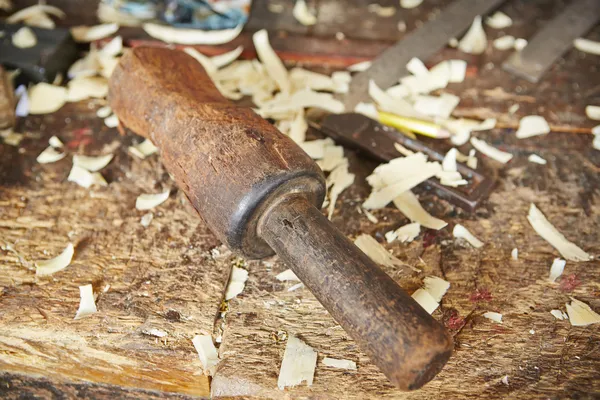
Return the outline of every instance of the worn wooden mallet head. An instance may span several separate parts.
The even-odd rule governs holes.
[[[214,233],[235,252],[250,258],[260,258],[277,253],[380,369],[400,390],[418,389],[439,372],[451,355],[453,344],[448,332],[371,260],[329,222],[319,210],[326,190],[324,177],[320,169],[295,143],[250,109],[236,106],[222,96],[197,61],[183,52],[164,48],[139,47],[125,55],[110,79],[109,103],[123,125],[151,140],[159,147],[162,160],[192,204]]]

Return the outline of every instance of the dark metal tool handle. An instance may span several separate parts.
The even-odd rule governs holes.
[[[158,48],[136,48],[124,56],[111,76],[109,100],[121,123],[138,133],[153,140],[160,150],[162,161],[212,231],[237,253],[254,259],[277,252],[321,302],[324,306],[394,384],[404,390],[415,389],[427,382],[441,369],[451,354],[452,341],[448,333],[384,272],[329,222],[314,205],[322,205],[325,187],[323,175],[319,168],[295,143],[249,109],[235,106],[223,98],[197,62],[183,52]]]
[[[319,210],[301,198],[291,197],[280,202],[265,214],[259,224],[259,234],[269,244],[319,300],[335,319],[359,344],[361,348],[381,370],[394,385],[403,390],[417,389],[433,378],[442,368],[451,355],[453,343],[449,333],[417,303],[388,275],[329,222]]]

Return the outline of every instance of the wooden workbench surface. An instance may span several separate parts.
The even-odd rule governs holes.
[[[551,309],[562,309],[571,295],[600,312],[600,262],[567,263],[564,274],[555,285],[547,281],[550,265],[559,254],[532,230],[525,216],[532,201],[565,236],[593,255],[600,256],[600,152],[591,148],[591,135],[581,134],[594,125],[583,114],[585,104],[600,104],[599,58],[572,51],[536,86],[510,77],[496,66],[509,54],[490,49],[487,54],[476,58],[446,49],[429,62],[458,56],[470,60],[466,82],[448,87],[447,91],[462,96],[460,114],[481,117],[496,116],[508,127],[527,114],[540,113],[563,132],[517,141],[513,129],[497,129],[477,135],[516,155],[505,167],[481,156],[479,160],[499,173],[499,183],[487,202],[471,216],[423,190],[416,190],[425,208],[451,225],[440,231],[425,230],[413,243],[386,245],[389,250],[406,263],[423,269],[419,275],[404,267],[386,270],[409,293],[417,289],[426,275],[446,278],[452,285],[434,316],[454,333],[455,353],[443,371],[421,390],[407,394],[396,391],[305,288],[287,292],[291,284],[277,281],[274,276],[287,268],[276,258],[246,262],[250,273],[244,292],[228,303],[226,317],[221,317],[223,295],[231,265],[242,262],[218,242],[175,186],[156,155],[140,161],[126,151],[135,138],[105,127],[94,114],[101,101],[69,104],[53,115],[21,119],[19,129],[28,135],[18,148],[0,143],[0,297],[0,397],[181,398],[209,396],[283,398],[361,398],[454,399],[511,397],[520,399],[593,397],[600,395],[600,326],[575,327],[550,315]],[[385,232],[409,222],[397,209],[389,208],[373,212],[380,221],[374,224],[356,210],[370,192],[364,179],[377,164],[347,150],[356,183],[341,195],[333,221],[349,238],[365,232],[381,240]],[[71,165],[71,156],[53,164],[39,165],[35,159],[53,134],[65,142],[70,154],[96,155],[114,151],[115,158],[102,172],[109,186],[87,190],[66,181]],[[284,336],[297,335],[319,353],[314,384],[279,391],[276,382],[285,346]],[[223,335],[219,350],[222,359],[211,381],[205,376],[190,339],[197,334]],[[536,29],[519,15],[530,15],[535,6],[545,6],[544,19],[560,8],[561,1],[509,1],[503,10],[515,18],[516,29],[528,38]],[[70,241],[77,246],[71,266],[50,277],[36,277],[28,263],[57,255]],[[157,209],[150,225],[144,229],[134,203],[138,194],[172,189],[171,198]],[[79,305],[79,285],[94,284],[99,312],[83,320],[72,320]],[[393,22],[374,23],[371,34],[356,39],[395,40],[390,32],[399,19],[418,15],[401,10]],[[315,27],[310,33],[300,29],[290,17],[276,27],[297,34],[326,35],[345,30],[343,23]],[[451,237],[451,227],[460,222],[486,244],[479,250]],[[325,356],[355,360],[359,370],[351,372],[324,367],[320,362]],[[254,30],[269,23],[263,2],[248,26]],[[503,324],[496,324],[480,316],[488,310],[503,313]],[[546,166],[526,162],[530,152],[549,160]],[[354,12],[369,2],[348,2],[355,19],[362,15]],[[316,9],[332,10],[336,1],[320,1]],[[169,333],[162,339],[147,334],[153,327]],[[513,103],[522,106],[513,117],[506,112]],[[510,252],[518,247],[519,260],[511,260]],[[598,27],[588,37],[599,40]],[[6,249],[10,244],[22,257]],[[509,385],[500,381],[507,374]]]

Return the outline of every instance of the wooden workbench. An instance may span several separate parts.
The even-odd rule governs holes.
[[[417,289],[426,275],[436,275],[452,283],[435,316],[454,333],[455,353],[444,370],[424,389],[408,394],[396,392],[306,289],[287,292],[291,284],[277,281],[275,275],[287,268],[275,258],[247,263],[250,274],[244,291],[224,308],[222,300],[231,264],[243,262],[223,248],[197,216],[155,156],[140,161],[126,152],[134,136],[121,136],[94,115],[101,101],[69,104],[53,115],[21,119],[19,129],[28,135],[18,148],[0,144],[0,297],[0,398],[187,398],[212,396],[349,398],[465,399],[472,398],[588,398],[600,396],[600,326],[572,327],[568,321],[557,321],[548,311],[563,308],[571,295],[600,312],[600,262],[567,263],[564,274],[555,285],[547,282],[550,264],[559,254],[534,232],[525,216],[533,201],[562,233],[591,254],[599,256],[600,198],[600,152],[592,149],[589,128],[595,125],[583,115],[585,104],[600,104],[600,58],[572,51],[536,86],[510,77],[497,67],[509,53],[492,50],[477,58],[447,48],[430,61],[431,65],[448,56],[469,59],[469,74],[464,83],[451,85],[446,91],[461,95],[460,115],[498,118],[504,127],[515,126],[519,118],[535,112],[545,116],[561,132],[519,141],[510,127],[477,135],[516,155],[506,167],[480,156],[480,161],[499,172],[499,183],[487,202],[471,216],[422,190],[416,190],[425,208],[451,225],[440,231],[425,230],[413,243],[386,245],[400,259],[423,270],[419,275],[406,268],[386,270],[409,293]],[[401,36],[395,29],[399,20],[406,19],[409,29],[446,1],[433,1],[421,10],[400,11],[388,20],[365,13],[367,2],[349,1],[342,9],[336,1],[313,2],[330,23],[306,29],[291,19],[291,0],[282,16],[268,15],[264,1],[256,1],[249,31],[268,25],[298,35],[327,38],[342,30],[353,44],[374,40],[374,46],[357,47],[354,56],[364,57]],[[385,232],[408,222],[398,209],[388,208],[374,212],[380,221],[374,224],[356,210],[370,192],[364,178],[375,167],[374,163],[348,150],[351,171],[358,175],[354,185],[341,195],[333,221],[350,238],[365,232],[381,240]],[[70,153],[93,155],[115,152],[115,159],[102,171],[109,186],[87,190],[66,181],[71,165],[71,156],[53,164],[41,165],[34,160],[54,134],[66,143]],[[320,354],[313,386],[278,390],[276,381],[285,346],[285,335],[296,334]],[[528,37],[563,4],[551,1],[510,1],[502,9],[516,20],[510,33]],[[190,339],[197,334],[223,335],[219,350],[222,359],[211,381],[205,376]],[[71,241],[77,249],[71,266],[51,277],[39,278],[27,267],[29,262],[56,256]],[[156,209],[149,228],[139,224],[143,212],[134,209],[135,199],[140,193],[161,191],[172,188],[171,199]],[[73,321],[79,302],[78,286],[91,283],[96,288],[98,313],[86,319]],[[451,226],[460,222],[486,244],[477,250],[451,236]],[[355,360],[359,370],[351,372],[324,367],[320,362],[325,356]],[[503,324],[495,324],[480,315],[489,310],[503,313]],[[526,162],[532,151],[549,161],[545,166]],[[162,339],[147,334],[152,327],[169,333]],[[357,18],[363,30],[345,30]],[[514,116],[506,112],[513,103],[521,106]],[[511,260],[510,251],[519,248],[519,260]],[[600,39],[598,26],[588,38]],[[52,2],[70,11],[65,1]],[[21,255],[5,250],[8,243]],[[509,385],[500,383],[507,374]]]

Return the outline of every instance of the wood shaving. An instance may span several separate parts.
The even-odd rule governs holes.
[[[458,49],[466,53],[473,54],[482,54],[486,50],[487,46],[487,38],[484,29],[483,29],[481,16],[476,16],[471,26],[467,32],[459,42],[458,45]]]
[[[530,206],[529,212],[527,218],[534,230],[560,253],[566,260],[579,262],[580,261],[588,261],[594,258],[576,245],[568,240],[551,224],[537,207],[532,203]]]
[[[396,230],[390,231],[385,234],[386,242],[390,243],[396,240],[402,243],[409,243],[413,241],[420,233],[420,223],[411,223],[401,227]]]
[[[600,55],[600,42],[587,39],[583,38],[578,38],[574,40],[574,47],[579,50],[587,53],[596,55]]]
[[[291,269],[288,269],[284,271],[275,276],[278,281],[300,281],[300,280],[294,273]]]
[[[402,155],[406,157],[407,157],[416,153],[415,152],[405,147],[399,143],[395,142],[397,143],[394,143],[394,148]]]
[[[108,93],[108,82],[106,78],[102,77],[77,77],[68,83],[67,101],[71,102],[75,102],[91,98],[105,98]]]
[[[106,24],[102,24],[93,26],[76,26],[71,28],[71,34],[76,42],[86,43],[99,40],[108,37],[117,32],[119,28],[118,24],[114,23],[110,23]]]
[[[287,289],[287,292],[291,292],[299,289],[304,287],[304,285],[303,283],[299,283],[292,286]]]
[[[243,290],[246,282],[248,278],[248,271],[242,268],[236,267],[238,266],[233,266],[228,284],[226,290],[225,296],[225,300],[228,301],[238,296]]]
[[[512,104],[514,105],[510,106],[508,110],[509,114],[513,114],[517,112],[520,107],[519,104]]]
[[[295,113],[300,109],[308,108],[312,107],[321,109],[336,114],[343,113],[345,109],[344,104],[340,101],[336,99],[329,93],[321,93],[313,91],[309,89],[304,89],[296,92],[291,96],[284,100],[276,99],[266,104],[259,110],[259,114],[264,117],[271,116],[283,113]]]
[[[528,161],[534,163],[545,165],[547,164],[547,161],[543,158],[538,155],[534,154],[530,154],[528,158]]]
[[[92,44],[90,52],[84,57],[74,62],[69,69],[67,73],[67,76],[72,79],[78,77],[94,76],[100,73],[102,67],[99,60],[98,52]]]
[[[365,71],[371,67],[372,63],[371,61],[364,61],[349,66],[348,68],[347,66],[347,70],[351,72],[360,72]]]
[[[425,227],[431,229],[439,230],[447,226],[447,223],[430,215],[428,212],[423,209],[416,196],[409,190],[397,196],[393,201],[394,205],[412,222],[416,222]]]
[[[337,359],[326,357],[325,357],[322,362],[324,366],[329,367],[341,369],[352,370],[356,370],[357,368],[356,363],[353,361],[345,359]]]
[[[312,348],[291,334],[288,338],[277,382],[278,387],[281,391],[286,387],[291,387],[299,385],[305,380],[308,386],[312,386],[317,360],[317,352]]]
[[[218,68],[213,63],[210,57],[204,55],[195,49],[190,47],[187,47],[182,50],[186,53],[191,56],[200,63],[207,74],[213,79]]]
[[[142,216],[140,220],[140,224],[144,227],[148,227],[153,219],[154,214],[150,212]]]
[[[344,150],[342,146],[326,146],[324,150],[324,155],[322,159],[317,162],[320,168],[325,172],[332,171],[337,167],[347,162],[346,158],[344,156]]]
[[[493,43],[494,48],[498,49],[499,50],[508,50],[514,48],[515,42],[515,37],[510,35],[505,35],[494,40]]]
[[[29,48],[34,47],[37,43],[37,39],[34,33],[29,27],[23,27],[13,34],[12,39],[12,43],[14,47],[21,48]]]
[[[158,148],[148,139],[143,140],[145,141],[130,147],[128,149],[132,154],[141,159],[145,159],[145,158],[158,152]]]
[[[215,346],[210,335],[196,335],[192,340],[193,345],[197,352],[204,371],[210,375],[214,372],[214,367],[219,363],[219,359],[217,351]]]
[[[213,45],[224,44],[229,42],[236,38],[241,33],[243,26],[241,24],[235,28],[231,29],[208,31],[197,29],[191,29],[177,28],[165,25],[161,25],[153,23],[146,23],[142,25],[145,32],[153,38],[169,43],[188,45],[200,45],[198,44]]]
[[[484,141],[476,138],[471,137],[470,142],[476,150],[485,155],[495,160],[504,164],[508,163],[513,157],[513,155],[509,153],[505,152],[493,147]]]
[[[31,88],[28,93],[29,103],[29,114],[35,115],[52,113],[58,110],[66,103],[67,93],[67,88],[56,86],[45,83],[38,83]]]
[[[100,55],[106,57],[115,57],[122,53],[123,49],[123,41],[121,35],[114,38],[99,51]]]
[[[372,80],[370,79],[368,91],[369,95],[381,109],[394,114],[409,117],[419,117],[421,116],[413,107],[410,103],[405,100],[397,98],[393,98],[384,91]]]
[[[377,121],[378,119],[378,112],[376,107],[375,104],[368,102],[360,102],[354,107],[354,112],[357,113],[364,115],[372,119]]]
[[[535,115],[531,115],[522,118],[519,123],[519,127],[516,133],[516,137],[520,139],[546,134],[550,132],[550,128],[547,122],[543,117]]]
[[[359,210],[366,216],[369,221],[375,224],[379,222],[379,221],[369,210],[363,209],[358,206],[357,205],[358,210]]]
[[[368,11],[377,15],[380,17],[384,17],[385,18],[393,16],[396,12],[396,8],[393,6],[386,7],[382,6],[376,3],[372,3],[367,6]]]
[[[526,39],[521,38],[517,38],[516,40],[515,38],[514,49],[517,51],[521,51],[527,46],[528,42]]]
[[[417,153],[407,157],[395,159],[386,164],[380,164],[375,170],[367,179],[373,190],[362,206],[367,209],[374,209],[383,208],[398,196],[437,174],[441,171],[441,165],[437,162],[427,162],[426,156],[421,153]]]
[[[518,261],[518,250],[517,248],[513,248],[511,252],[511,258],[516,261],[517,259]]]
[[[6,23],[15,24],[21,22],[28,24],[27,21],[38,18],[42,15],[45,16],[48,14],[55,16],[59,18],[64,18],[65,14],[63,11],[56,7],[43,4],[39,4],[24,8],[13,14],[6,19]]]
[[[563,320],[568,319],[568,315],[564,312],[563,312],[560,310],[554,309],[549,312],[558,320]]]
[[[487,312],[482,315],[482,316],[488,319],[497,323],[502,323],[502,314],[495,312]]]
[[[153,194],[142,194],[137,197],[136,202],[135,208],[138,210],[149,210],[158,206],[163,203],[169,198],[170,190],[161,193]]]
[[[237,48],[231,51],[218,55],[211,57],[210,59],[213,65],[214,65],[218,68],[224,67],[230,64],[238,58],[242,54],[243,50],[243,46],[238,46]]]
[[[152,328],[148,329],[143,329],[141,332],[146,335],[161,338],[163,338],[168,336],[168,333],[162,330],[155,328]]]
[[[424,288],[432,297],[435,301],[439,303],[450,287],[450,283],[443,279],[438,277],[433,276],[429,276],[424,278]]]
[[[11,130],[13,129],[8,129],[4,130],[0,130],[0,138],[2,138],[4,144],[12,146],[19,146],[20,142],[23,140],[24,136],[23,134],[16,133]]]
[[[600,323],[600,315],[593,311],[590,306],[572,297],[571,298],[571,304],[566,303],[566,308],[569,319],[572,326],[587,326],[593,324]]]
[[[469,152],[468,158],[467,161],[467,166],[472,169],[477,169],[478,161],[478,160],[475,155],[476,155],[476,153],[475,149],[471,149]]]
[[[461,238],[466,240],[469,244],[475,248],[480,248],[485,244],[477,238],[464,227],[460,224],[456,224],[453,230],[453,236],[456,238]]]
[[[467,62],[463,60],[448,60],[449,65],[450,69],[449,82],[455,83],[459,83],[464,81],[466,74],[467,66]],[[434,67],[432,70],[436,69]]]
[[[269,76],[275,81],[282,93],[289,94],[291,90],[291,84],[288,75],[288,73],[284,65],[277,55],[276,55],[269,42],[267,30],[263,29],[253,34],[253,41],[258,57],[268,72]]]
[[[494,29],[503,29],[511,26],[513,22],[509,16],[504,13],[500,11],[496,11],[495,13],[486,19],[486,25],[487,25]]]
[[[566,261],[559,258],[555,258],[557,259],[554,259],[550,270],[549,281],[551,282],[555,282],[557,278],[561,276],[564,270],[565,264],[566,266]]]
[[[64,146],[63,144],[58,137],[54,136],[52,136],[49,140],[49,145],[52,147],[57,148],[61,148]]]
[[[334,211],[338,196],[345,190],[353,184],[356,176],[348,171],[348,161],[344,158],[345,162],[343,162],[334,169],[327,178],[327,186],[330,187],[329,192],[328,219],[331,219]]]
[[[426,311],[431,315],[439,306],[439,304],[427,290],[420,288],[413,293],[411,297]]]
[[[66,153],[58,153],[52,145],[48,147],[41,153],[40,153],[36,159],[37,162],[41,164],[53,163],[58,161],[62,159],[66,156]]]
[[[403,263],[389,252],[371,236],[366,234],[361,234],[355,239],[354,244],[370,258],[376,263],[385,267],[391,268],[397,266],[407,265]],[[416,271],[421,271],[417,269],[409,266],[412,269]]]
[[[501,383],[502,383],[507,386],[509,386],[508,375],[506,375],[501,378]]]
[[[73,155],[73,164],[85,169],[88,171],[93,172],[99,171],[105,167],[113,159],[114,155],[112,154],[106,154],[108,155],[99,156],[95,157],[82,155]]]
[[[600,106],[588,105],[585,109],[586,116],[590,119],[595,120],[600,120]]]
[[[410,9],[418,7],[423,1],[424,0],[400,0],[400,6],[405,9]]]
[[[407,63],[406,68],[410,73],[416,76],[427,76],[429,73],[429,71],[423,62],[419,59],[415,57],[414,57]]]
[[[112,128],[116,128],[119,124],[119,120],[116,114],[114,114],[104,119],[104,123],[107,127]]]
[[[80,304],[77,312],[74,318],[76,320],[86,317],[93,314],[97,312],[97,308],[95,303],[95,299],[93,291],[93,286],[90,284],[82,286],[79,287],[80,293]]]
[[[103,186],[107,186],[107,183],[100,173],[96,172],[92,173],[85,169],[77,165],[73,165],[68,177],[67,180],[75,183],[82,187],[87,188],[91,187],[92,185]]]
[[[325,148],[331,146],[335,145],[332,139],[327,138],[325,139],[321,139],[300,143],[299,146],[313,159],[322,159],[325,154]]]
[[[294,68],[290,71],[289,75],[292,85],[295,91],[307,88],[309,89],[321,91],[329,91],[334,92],[338,86],[334,81],[333,78],[326,75],[314,72],[301,68]]]
[[[305,1],[306,0],[297,0],[293,9],[293,15],[296,20],[305,26],[309,26],[317,24],[317,19],[309,10]]]
[[[51,275],[66,268],[71,262],[74,254],[74,248],[73,244],[69,243],[63,251],[57,257],[47,260],[35,261],[36,273],[37,276],[46,276]]]
[[[103,119],[108,117],[113,113],[111,108],[107,105],[108,106],[104,106],[98,109],[96,113],[96,116]]]

